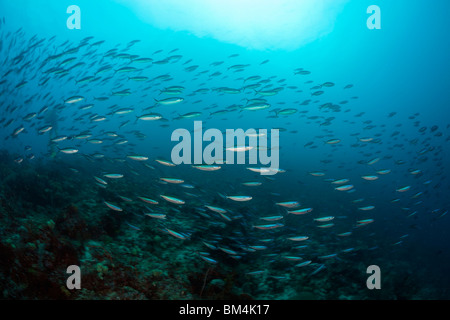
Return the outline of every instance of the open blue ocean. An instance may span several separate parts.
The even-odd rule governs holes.
[[[450,43],[447,29],[450,1],[363,0],[147,0],[46,0],[0,0],[0,298],[10,300],[48,299],[101,300],[430,300],[450,298],[450,185],[449,181],[450,145]]]

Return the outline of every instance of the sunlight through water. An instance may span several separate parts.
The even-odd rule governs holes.
[[[158,28],[179,31],[186,31],[198,37],[210,37],[223,42],[235,44],[249,49],[264,50],[294,50],[331,32],[337,16],[348,0],[281,0],[277,1],[269,0],[187,0],[116,0],[121,3],[132,8],[140,18]]]

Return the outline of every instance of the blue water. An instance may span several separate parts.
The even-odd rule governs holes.
[[[23,233],[24,225],[45,225],[59,238],[74,246],[73,261],[99,282],[96,264],[85,258],[93,243],[107,247],[117,264],[114,268],[105,257],[92,257],[108,267],[110,277],[119,277],[114,271],[133,263],[120,252],[120,246],[138,248],[134,258],[151,267],[139,269],[144,278],[150,269],[176,275],[164,280],[175,284],[179,273],[187,295],[176,295],[171,291],[156,294],[138,285],[132,299],[200,299],[238,298],[245,294],[261,299],[449,299],[450,280],[446,272],[450,259],[448,157],[450,123],[448,119],[450,63],[450,45],[445,26],[450,3],[435,0],[432,7],[424,1],[346,1],[333,15],[315,18],[332,20],[330,30],[310,41],[287,48],[270,45],[263,49],[219,39],[213,33],[198,36],[193,28],[162,27],[156,22],[165,19],[154,12],[140,12],[135,5],[112,1],[76,1],[81,10],[81,30],[66,27],[68,1],[0,1],[0,70],[2,159],[2,249],[7,262],[0,270],[3,288],[4,298],[62,298],[58,294],[46,295],[30,285],[28,291],[20,289],[21,279],[5,272],[13,265],[19,275],[30,272],[15,264],[33,246],[57,257],[59,250],[44,246],[51,241]],[[169,168],[154,160],[171,160],[174,129],[194,130],[194,121],[202,121],[205,129],[279,129],[279,165],[283,172],[265,177],[246,169],[260,165],[221,165],[220,171],[206,172],[184,164]],[[111,298],[126,294],[109,282],[101,293],[90,287],[87,293],[69,296],[74,299]],[[368,30],[366,8],[376,3],[381,9],[381,30]],[[367,266],[378,265],[381,270],[381,290],[366,289]],[[33,251],[34,267],[42,273],[64,270],[64,264],[42,263],[42,251]],[[259,218],[281,214],[284,227],[271,230],[256,230],[254,226],[266,223]],[[298,201],[301,208],[314,208],[311,213],[295,216],[277,202]],[[245,110],[247,99],[265,98],[270,108],[256,111]],[[76,206],[79,223],[67,222],[67,205]],[[350,191],[339,191],[333,181],[346,178],[353,187]],[[227,282],[229,273],[234,275],[232,285],[223,287],[209,283],[214,277]],[[313,263],[306,267],[295,267],[299,262],[286,261],[285,256],[296,256]],[[172,97],[183,97],[183,102],[165,106],[154,101]],[[334,216],[329,228],[318,228],[317,217]],[[180,178],[194,188],[162,182],[160,178]],[[164,120],[146,121],[136,118],[146,113],[159,113]],[[229,221],[204,206],[215,206],[227,210]],[[253,196],[249,202],[237,202],[225,197],[236,195]],[[167,215],[165,221],[144,216],[149,210]],[[164,200],[161,195],[173,196],[186,202],[181,206]],[[171,86],[182,86],[180,93],[170,95],[160,91]],[[309,236],[308,241],[295,243],[287,238],[294,236]],[[273,96],[263,96],[254,91],[280,89]],[[251,245],[266,245],[267,249],[255,252],[246,250]],[[148,197],[160,202],[154,207],[136,197]],[[49,276],[48,285],[58,287],[61,278]],[[198,252],[206,251],[216,263],[207,263]],[[143,162],[130,160],[129,155],[143,155],[149,159]],[[221,87],[240,89],[237,95],[219,91]],[[105,173],[119,173],[125,176],[119,179],[104,178]],[[202,112],[197,118],[178,118],[191,112]],[[105,201],[124,209],[120,212],[105,207]],[[82,102],[66,103],[71,96],[82,96]],[[277,111],[294,108],[296,113],[284,116]],[[246,187],[242,182],[259,181],[262,186]],[[132,72],[115,72],[124,66],[138,68]],[[152,62],[140,64],[132,60],[151,57]],[[114,114],[119,108],[132,108],[128,114]],[[311,72],[307,75],[295,74],[298,67]],[[123,96],[113,94],[127,88],[131,94]],[[64,148],[76,148],[76,154],[64,154]],[[225,253],[217,247],[233,249],[237,255]],[[376,181],[363,180],[362,176],[377,175]],[[185,239],[174,237],[167,230],[179,232]],[[84,83],[76,82],[90,75],[94,80]],[[111,66],[111,71],[96,73],[103,66]],[[166,63],[158,63],[173,55],[181,55]],[[257,83],[261,85],[254,90],[243,86]],[[51,142],[57,136],[67,137],[65,141]],[[207,248],[202,242],[213,243],[216,250]],[[222,115],[210,115],[217,110],[228,110]],[[147,77],[141,82],[129,78],[138,76]],[[88,131],[89,139],[75,138]],[[108,184],[97,183],[93,177],[100,177]],[[93,121],[96,115],[105,117],[104,121]],[[80,110],[86,104],[93,104],[92,109]],[[348,238],[338,235],[345,232],[353,232]],[[374,210],[360,210],[365,206],[375,206]],[[120,59],[121,52],[134,56]],[[331,139],[340,139],[336,144],[325,143]],[[168,74],[167,82],[156,78]],[[49,220],[57,223],[54,228],[48,227]],[[357,223],[372,218],[372,224]],[[312,92],[324,91],[323,95],[313,96]],[[407,192],[395,191],[408,185]],[[48,133],[38,131],[50,125]],[[322,258],[337,253],[337,258]],[[388,168],[389,174],[377,173]],[[243,80],[258,75],[257,80]],[[307,249],[293,248],[305,244]],[[75,53],[66,52],[79,46]],[[16,243],[10,254],[11,241]]]

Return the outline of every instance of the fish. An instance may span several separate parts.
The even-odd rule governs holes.
[[[131,72],[138,71],[138,69],[134,67],[127,66],[125,67],[120,68],[114,71],[117,73],[126,73]]]
[[[329,259],[336,258],[337,256],[337,254],[336,253],[332,254],[331,254],[317,257],[320,259]]]
[[[184,183],[184,180],[180,179],[172,178],[160,178],[160,180],[165,182],[175,184],[179,184]]]
[[[380,177],[372,175],[367,175],[369,176],[361,176],[362,179],[369,181],[373,181],[378,179]]]
[[[358,210],[365,211],[367,211],[375,209],[375,206],[365,206],[363,207],[359,207]]]
[[[250,196],[226,196],[226,198],[231,200],[239,202],[243,202],[252,200],[252,197]]]
[[[104,184],[102,185],[107,185],[108,183],[104,180],[98,177],[94,176],[94,179],[99,183]]]
[[[219,213],[219,214],[224,220],[229,222],[233,220],[228,216],[223,213]]]
[[[344,179],[334,180],[330,183],[339,185],[347,183],[351,180],[345,178]]]
[[[50,140],[53,142],[60,142],[68,139],[68,137],[66,136],[58,136]]]
[[[363,225],[371,223],[375,222],[374,221],[374,219],[365,219],[357,221],[358,224]]]
[[[311,212],[314,210],[311,208],[302,208],[304,209],[299,209],[291,211],[288,211],[289,214],[300,215],[306,214]]]
[[[123,174],[115,173],[107,173],[109,174],[104,174],[103,176],[110,179],[119,179],[124,177],[124,175]]]
[[[297,236],[295,237],[291,237],[287,238],[288,240],[295,241],[304,241],[309,239],[309,237],[307,236]]]
[[[247,105],[242,107],[241,110],[248,111],[256,111],[263,110],[267,109],[271,107],[271,105],[267,103],[252,103],[254,104]]]
[[[35,112],[33,112],[28,114],[24,117],[23,118],[24,121],[29,121],[37,116],[37,113]]]
[[[158,100],[154,99],[156,104],[163,105],[170,105],[177,104],[184,101],[184,98],[178,97],[172,97],[174,98],[169,98]]]
[[[227,211],[228,210],[217,207],[208,205],[205,205],[205,207],[212,211],[217,212],[215,213],[223,214],[227,212]]]
[[[275,221],[283,219],[283,216],[279,215],[280,216],[275,216],[263,217],[259,218],[262,220],[269,221]]]
[[[276,223],[272,224],[256,225],[252,226],[257,229],[263,230],[267,230],[279,228],[284,227],[284,225],[280,223]]]
[[[126,157],[133,160],[138,161],[147,161],[149,158],[147,156],[137,155],[127,155]]]
[[[405,192],[410,190],[411,186],[405,186],[403,187],[397,188],[396,191],[399,192]]]
[[[352,189],[355,187],[352,185],[342,185],[344,186],[336,187],[335,190],[340,191],[347,191]]]
[[[82,96],[74,96],[67,98],[64,102],[67,104],[73,104],[84,100],[86,99]]]
[[[202,115],[202,113],[200,112],[191,112],[178,116],[181,118],[187,119],[192,118],[198,117]]]
[[[256,168],[248,167],[247,169],[251,171],[256,172],[261,174],[268,173],[269,173],[273,170],[270,168]]]
[[[125,222],[128,226],[135,230],[140,230],[142,229],[138,227],[131,224],[127,222]]]
[[[329,228],[334,226],[334,223],[327,223],[329,224],[317,225],[318,228]]]
[[[305,261],[295,265],[295,267],[304,267],[311,264],[313,262],[310,260],[306,260],[308,261]]]
[[[251,146],[240,146],[238,147],[229,147],[225,148],[226,151],[239,152],[243,152],[251,150],[255,147]]]
[[[326,222],[334,220],[336,218],[333,216],[324,216],[326,217],[315,218],[314,221],[321,222]]]
[[[339,139],[332,139],[328,140],[324,143],[331,145],[337,144],[341,142],[341,140]]]
[[[283,259],[290,261],[300,261],[304,259],[302,257],[290,256],[283,256]]]
[[[380,158],[375,158],[367,162],[368,165],[372,165],[378,162],[379,160],[380,162]]]
[[[49,125],[42,127],[38,129],[38,133],[41,134],[48,132],[53,129],[53,126]]]
[[[213,259],[209,257],[207,257],[200,255],[200,259],[201,258],[205,261],[212,264],[217,264],[218,262],[218,261]]]
[[[122,115],[134,112],[134,109],[132,108],[121,108],[113,112],[113,114]]]
[[[174,164],[170,161],[162,159],[155,159],[155,161],[165,166],[167,166],[172,167],[177,165]]]
[[[157,219],[165,220],[166,218],[166,214],[154,213],[146,213],[145,216],[146,216]]]
[[[155,205],[159,204],[159,202],[155,200],[148,198],[140,196],[137,196],[138,199],[146,203],[152,204]]]
[[[221,166],[211,165],[192,165],[193,168],[203,171],[217,171],[217,170],[221,169]]]
[[[181,205],[185,204],[185,201],[177,198],[165,195],[160,195],[160,197],[169,202],[172,203],[176,204]]]
[[[147,41],[86,37],[80,40],[46,36],[38,31],[33,35],[25,28],[14,31],[0,18],[0,66],[3,71],[0,81],[0,125],[3,129],[4,153],[1,158],[4,178],[19,207],[21,198],[30,212],[36,207],[46,215],[70,201],[88,214],[103,210],[85,221],[89,228],[108,235],[107,250],[117,255],[117,240],[132,239],[131,256],[123,255],[122,260],[149,256],[143,250],[152,249],[152,264],[199,266],[198,274],[184,276],[205,287],[190,291],[207,300],[224,288],[220,281],[225,273],[239,273],[256,279],[234,277],[225,287],[231,284],[258,299],[276,295],[270,284],[275,280],[288,292],[291,284],[315,275],[319,281],[308,283],[309,288],[326,280],[331,272],[321,272],[332,266],[343,270],[362,257],[370,257],[375,249],[402,258],[420,229],[424,235],[430,224],[444,225],[449,212],[445,196],[448,190],[446,143],[450,141],[450,126],[443,115],[438,124],[415,111],[391,110],[387,98],[377,117],[359,107],[357,92],[365,102],[367,93],[349,80],[326,79],[327,69],[319,74],[307,66],[282,65],[263,53],[253,57],[251,50],[234,53],[208,51],[212,61],[195,54],[203,48],[156,48],[146,54]],[[233,165],[231,160],[215,157],[213,162],[176,161],[171,152],[170,132],[185,127],[193,120],[202,121],[204,126],[223,133],[230,127],[259,127],[244,133],[246,141],[252,138],[259,143],[255,146],[240,142],[214,151],[228,151],[246,159],[245,165]],[[38,201],[39,197],[21,197],[34,177],[41,187],[53,195],[47,201]],[[283,168],[271,167],[261,159],[278,151]],[[267,292],[262,293],[254,288],[252,280],[260,280]],[[185,130],[195,137],[188,143],[197,146],[198,130]],[[176,268],[165,284],[178,277]],[[271,144],[274,138],[280,138],[280,147]],[[14,201],[8,201],[8,210],[15,210]],[[258,161],[250,161],[251,155],[258,152]],[[279,133],[264,131],[265,127],[277,129]],[[101,247],[107,244],[100,238],[96,239]],[[291,267],[303,268],[294,275]],[[430,106],[437,97],[429,95]],[[104,250],[91,255],[96,259]],[[135,271],[139,274],[139,264],[134,264]]]
[[[242,185],[251,187],[260,186],[262,185],[262,182],[258,182],[257,181],[253,182],[243,182]]]
[[[288,201],[286,202],[280,202],[276,203],[276,205],[288,208],[295,208],[301,205],[300,204],[298,201]]]
[[[230,255],[237,255],[238,253],[236,251],[226,248],[219,246],[217,248],[225,253],[229,254]]]
[[[166,228],[165,231],[169,234],[175,237],[176,238],[183,240],[185,240],[189,238],[189,236]]]
[[[137,76],[133,77],[129,77],[128,80],[137,81],[145,81],[149,80],[149,78],[145,76]],[[136,60],[132,61],[135,62],[136,62]]]
[[[104,201],[105,205],[112,210],[121,212],[122,210],[123,212],[123,209],[119,207],[118,206],[113,204],[109,202]]]
[[[58,150],[61,152],[67,154],[73,154],[78,153],[79,150],[75,148],[67,147],[69,148],[63,148]]]
[[[323,172],[309,172],[310,175],[318,177],[324,176],[326,174]]]

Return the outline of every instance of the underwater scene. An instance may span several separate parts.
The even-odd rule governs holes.
[[[447,29],[450,1],[362,0],[70,0],[0,0],[0,298],[6,300],[446,300],[450,298],[450,185],[449,180],[450,146],[450,43]]]

